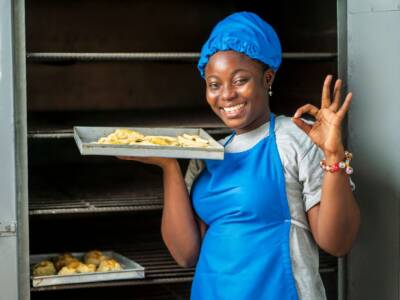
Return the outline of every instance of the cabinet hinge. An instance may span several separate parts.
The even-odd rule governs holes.
[[[12,236],[16,235],[16,222],[14,221],[0,221],[0,236]]]

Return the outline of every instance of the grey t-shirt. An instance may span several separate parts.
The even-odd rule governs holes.
[[[300,300],[321,300],[326,299],[325,292],[319,273],[319,256],[318,247],[315,242],[310,231],[306,213],[311,208],[320,202],[322,182],[324,173],[318,164],[324,157],[321,149],[313,143],[305,133],[295,125],[289,117],[278,116],[275,123],[276,143],[284,171],[287,198],[291,215],[290,246],[293,272]],[[261,139],[269,135],[269,121],[256,129],[246,133],[234,136],[230,143],[225,148],[225,152],[240,152],[248,150],[258,143]],[[185,178],[189,191],[194,181],[204,168],[204,163],[200,160],[191,160]],[[227,137],[218,142],[223,145],[226,141]],[[355,185],[350,180],[353,190]]]

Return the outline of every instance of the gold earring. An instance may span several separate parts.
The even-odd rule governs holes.
[[[273,95],[272,88],[271,84],[269,87],[269,89],[268,93],[270,97]]]

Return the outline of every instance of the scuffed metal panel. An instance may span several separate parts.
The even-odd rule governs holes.
[[[354,165],[355,173],[353,177],[357,185],[356,196],[362,212],[361,230],[356,243],[349,257],[348,300],[381,299],[390,300],[399,299],[400,223],[400,184],[400,57],[400,36],[397,31],[400,26],[400,11],[391,11],[354,14],[350,12],[348,16],[348,70],[349,90],[355,94],[349,116],[349,145],[354,154]],[[365,3],[361,1],[349,1],[350,7],[363,8]],[[381,5],[381,0],[371,2]]]
[[[12,49],[11,12],[10,1],[0,0],[0,100],[0,135],[1,139],[0,156],[0,203],[1,207],[0,212],[0,221],[12,218],[15,218],[15,192],[14,153],[14,148],[13,99],[12,54]]]
[[[1,139],[0,156],[0,258],[0,300],[29,300],[29,288],[28,214],[27,179],[27,166],[26,109],[25,58],[24,13],[24,0],[0,0],[0,135]]]
[[[400,10],[400,1],[398,0],[365,0],[361,1],[349,1],[349,10],[350,14],[361,13],[376,12],[389,11]]]
[[[12,9],[10,0],[0,0],[0,135],[1,139],[0,156],[0,223],[15,222],[16,218],[15,156],[14,155],[15,147],[14,130],[14,104],[13,81],[12,26]],[[17,239],[15,235],[10,235],[6,234],[0,236],[0,300],[13,300],[18,299],[18,288]]]
[[[16,256],[17,252],[17,245],[15,236],[9,236],[5,237],[0,237],[0,263],[1,267],[0,272],[0,300],[18,300],[18,290],[17,283],[18,285],[17,274],[16,266],[17,264],[17,260]]]

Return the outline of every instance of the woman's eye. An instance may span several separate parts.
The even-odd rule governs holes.
[[[212,82],[208,84],[208,87],[211,89],[217,89],[219,85],[216,83]]]
[[[236,79],[234,82],[234,85],[241,85],[245,84],[248,80],[247,78],[238,78],[240,79]]]

